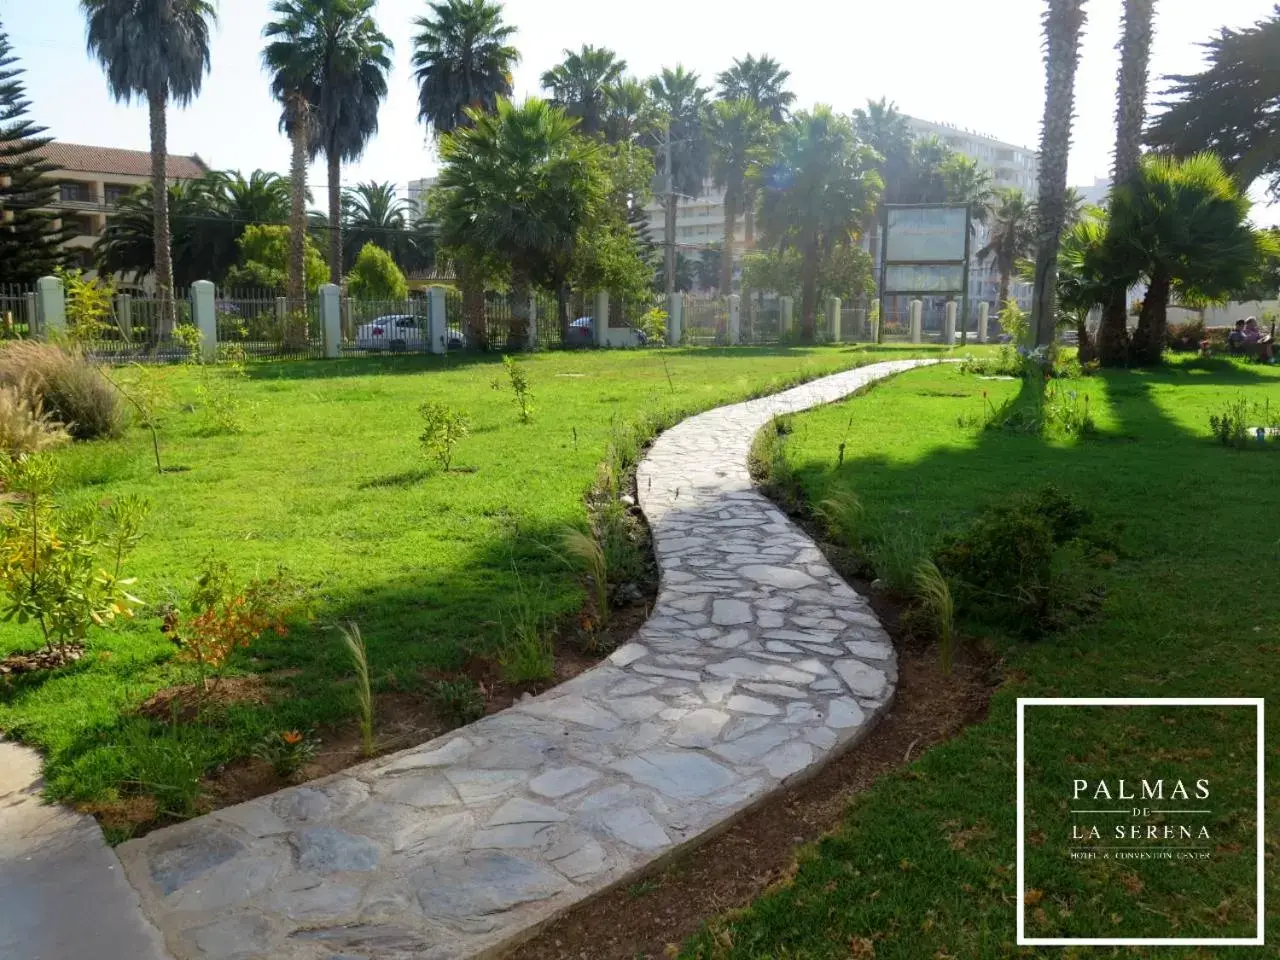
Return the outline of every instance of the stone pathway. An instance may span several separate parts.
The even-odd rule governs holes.
[[[554,689],[424,745],[130,841],[118,851],[145,909],[180,960],[441,960],[495,953],[588,896],[682,848],[818,766],[866,732],[893,695],[897,668],[892,645],[864,600],[835,574],[812,542],[752,487],[746,464],[751,438],[773,416],[836,400],[875,380],[929,361],[893,361],[830,376],[771,397],[713,410],[684,421],[660,437],[637,473],[640,499],[653,530],[663,581],[654,615],[634,638],[603,663]]]

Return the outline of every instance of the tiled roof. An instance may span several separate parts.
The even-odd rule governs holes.
[[[62,171],[137,176],[149,176],[151,172],[150,152],[91,146],[54,141],[35,152]],[[172,180],[196,179],[210,172],[207,166],[198,156],[170,156],[166,160],[166,176]]]

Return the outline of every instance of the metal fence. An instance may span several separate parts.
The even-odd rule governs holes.
[[[715,297],[705,298],[686,295],[683,310],[682,341],[694,345],[729,345],[728,309],[728,302],[726,297]]]
[[[11,338],[32,336],[38,333],[36,310],[37,299],[34,286],[0,284],[0,337]]]
[[[740,321],[741,343],[757,345],[776,344],[782,339],[783,332],[781,328],[782,309],[780,298],[773,295],[750,293],[742,298],[740,305]]]
[[[425,298],[389,301],[342,298],[340,302],[340,323],[342,335],[341,352],[348,355],[363,355],[375,353],[429,353],[431,348],[428,326],[428,304]],[[462,345],[450,345],[454,350]]]
[[[313,296],[292,300],[273,290],[228,289],[218,291],[215,305],[217,340],[222,350],[233,349],[250,358],[311,359],[325,356],[318,297]]]
[[[95,359],[116,363],[160,363],[180,361],[190,355],[187,346],[173,335],[176,327],[192,324],[192,309],[188,291],[176,290],[172,298],[170,315],[166,318],[164,301],[153,293],[118,294],[113,300],[109,314],[98,323],[92,337],[83,342],[86,352]]]

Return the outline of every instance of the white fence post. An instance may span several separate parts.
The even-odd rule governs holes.
[[[594,312],[592,329],[594,345],[598,347],[607,345],[608,341],[610,302],[610,295],[608,290],[599,290],[595,293],[594,302]]]
[[[827,307],[830,339],[834,344],[842,341],[842,318],[841,314],[842,306],[841,297],[829,297]]]
[[[132,340],[132,297],[128,294],[119,294],[116,298],[116,307],[117,324],[127,340]]]
[[[944,323],[943,340],[946,345],[954,345],[955,339],[958,305],[956,301],[950,299],[945,306],[945,316]]]
[[[53,276],[46,276],[38,279],[37,284],[36,309],[40,335],[47,338],[51,334],[65,333],[66,323],[65,290],[61,280]]]
[[[793,334],[794,318],[794,301],[792,297],[786,296],[779,298],[780,314],[780,335],[784,337]]]
[[[981,344],[986,343],[988,339],[989,313],[990,307],[989,303],[984,301],[979,304],[977,336],[977,341]]]
[[[447,352],[447,338],[446,292],[443,287],[433,286],[428,289],[427,295],[428,311],[428,325],[427,330],[430,353],[441,354]]]
[[[217,362],[217,325],[215,295],[215,285],[207,279],[193,282],[191,290],[193,321],[200,333],[201,342],[200,346],[201,360],[206,363]]]
[[[909,305],[909,318],[910,340],[913,344],[918,344],[922,342],[922,328],[923,302],[918,299],[913,299]]]
[[[733,294],[728,296],[728,337],[729,345],[738,345],[741,341],[741,296]]]
[[[675,292],[668,296],[668,310],[667,341],[670,346],[677,346],[681,343],[683,316],[684,294]]]
[[[320,318],[325,357],[330,358],[340,357],[341,335],[341,291],[337,284],[328,283],[321,286],[319,292]]]

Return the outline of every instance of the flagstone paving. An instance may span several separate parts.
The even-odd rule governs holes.
[[[638,470],[639,499],[652,528],[663,584],[652,617],[631,641],[599,665],[556,688],[424,745],[130,841],[117,850],[149,916],[179,960],[441,960],[476,956],[515,943],[575,903],[672,853],[817,767],[866,732],[891,700],[897,676],[893,647],[864,600],[832,570],[811,540],[752,487],[746,463],[752,438],[773,416],[833,401],[881,378],[929,361],[893,361],[829,376],[774,396],[713,410],[686,420],[660,436]]]

